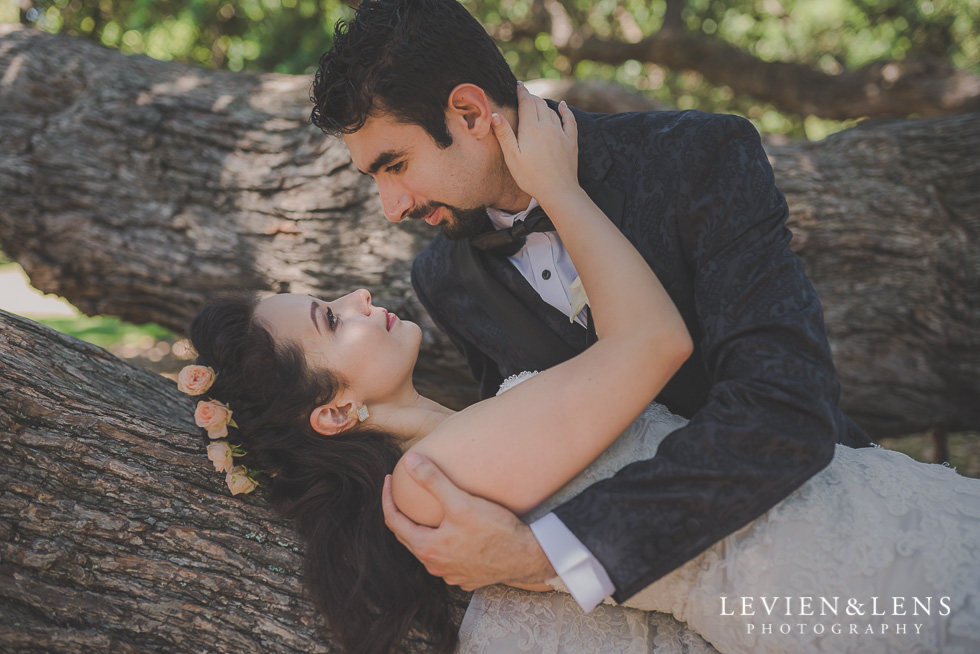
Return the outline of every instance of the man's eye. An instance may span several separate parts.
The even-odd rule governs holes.
[[[391,165],[385,168],[385,172],[390,173],[396,173],[401,170],[403,166],[403,162],[399,162]]]
[[[330,330],[334,330],[336,325],[336,319],[333,313],[331,308],[328,307],[326,311],[328,326]]]

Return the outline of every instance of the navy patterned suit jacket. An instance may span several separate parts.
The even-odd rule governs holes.
[[[828,345],[820,302],[798,259],[788,247],[792,235],[785,225],[788,211],[754,127],[741,117],[693,112],[659,112],[600,115],[575,111],[579,130],[579,176],[582,187],[647,260],[677,306],[694,340],[694,353],[656,399],[691,422],[665,439],[654,459],[633,464],[559,507],[555,513],[603,564],[616,588],[615,599],[621,602],[765,512],[830,462],[836,442],[861,447],[872,443],[865,433],[841,412],[839,382]],[[543,370],[581,351],[589,344],[584,329],[544,302],[506,259],[476,251],[466,242],[451,242],[438,235],[415,260],[411,277],[419,298],[435,321],[464,353],[485,397],[493,394],[504,377],[525,370]]]

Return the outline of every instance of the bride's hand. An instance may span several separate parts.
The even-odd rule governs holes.
[[[560,103],[558,113],[552,110],[544,100],[531,94],[522,84],[518,84],[518,132],[516,136],[506,118],[499,114],[494,114],[492,118],[493,129],[502,150],[505,162],[519,187],[543,204],[551,197],[578,188],[577,171],[577,127],[574,116],[565,103]]]

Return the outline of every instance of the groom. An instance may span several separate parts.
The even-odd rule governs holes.
[[[430,462],[416,457],[414,475],[446,504],[447,518],[437,530],[415,525],[397,511],[386,493],[385,511],[389,526],[431,572],[467,589],[500,582],[531,585],[558,574],[587,611],[609,594],[621,602],[768,510],[832,460],[835,443],[864,447],[870,439],[839,410],[840,390],[825,333],[820,303],[789,243],[787,208],[754,128],[742,118],[693,112],[656,112],[599,116],[574,110],[579,132],[579,176],[582,187],[643,255],[679,308],[695,343],[695,352],[656,399],[691,422],[665,439],[654,459],[633,464],[595,485],[527,528],[508,510],[460,491]],[[522,371],[546,369],[582,351],[594,338],[588,311],[570,307],[575,268],[547,220],[537,222],[536,202],[514,184],[491,128],[491,114],[498,111],[517,127],[517,82],[498,49],[477,21],[454,0],[362,0],[354,18],[336,32],[334,45],[321,59],[314,86],[314,123],[330,134],[343,134],[355,167],[375,179],[388,220],[421,219],[442,230],[414,262],[412,280],[423,306],[465,355],[484,397],[493,394],[505,377]]]

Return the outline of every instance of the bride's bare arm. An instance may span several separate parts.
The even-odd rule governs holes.
[[[504,119],[495,117],[494,127],[510,170],[522,189],[537,199],[551,217],[581,277],[589,299],[599,341],[583,353],[528,380],[501,395],[476,404],[444,421],[436,430],[412,447],[430,459],[460,488],[503,505],[515,513],[524,514],[555,492],[601,454],[653,399],[691,353],[692,343],[682,319],[648,264],[577,184],[577,133],[573,115],[563,104],[560,109],[562,121],[544,102],[521,88],[519,92],[519,140]],[[420,524],[436,526],[443,520],[443,509],[439,501],[411,479],[400,461],[393,474],[392,491],[399,510]]]

